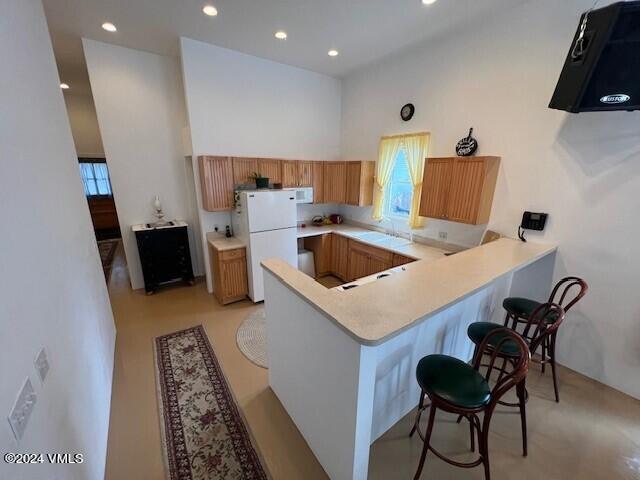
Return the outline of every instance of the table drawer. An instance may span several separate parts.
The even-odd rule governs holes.
[[[242,258],[246,256],[246,249],[244,248],[238,248],[240,249],[227,250],[220,252],[220,256],[223,261],[233,260],[235,259]]]

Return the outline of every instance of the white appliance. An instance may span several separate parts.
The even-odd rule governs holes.
[[[235,211],[232,215],[232,223],[235,236],[241,239],[247,246],[247,265],[249,296],[255,303],[264,300],[263,273],[261,263],[265,259],[279,258],[298,268],[297,227],[296,195],[294,191],[284,190],[252,191],[237,191],[236,196],[236,206]]]
[[[286,189],[295,192],[296,202],[302,204],[309,204],[313,203],[314,199],[314,194],[313,187],[298,187],[300,188]]]

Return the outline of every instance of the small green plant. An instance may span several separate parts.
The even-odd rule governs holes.
[[[265,178],[262,174],[257,172],[254,172],[248,177],[255,180]]]

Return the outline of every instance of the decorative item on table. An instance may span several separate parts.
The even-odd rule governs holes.
[[[164,218],[165,215],[162,211],[162,205],[160,201],[159,196],[156,195],[154,201],[154,208],[156,211],[155,215],[157,219],[156,221],[150,224],[150,226],[155,227],[160,227],[174,224],[173,222],[165,221]]]
[[[268,189],[269,187],[269,179],[270,178],[262,176],[259,172],[255,172],[249,177],[255,180],[257,190],[258,189]]]
[[[324,225],[325,218],[323,216],[317,215],[318,216],[314,216],[311,221],[313,226],[320,226]]]
[[[409,121],[413,116],[415,112],[415,108],[413,104],[409,103],[408,103],[402,107],[401,110],[400,114],[403,121]]]
[[[228,238],[232,237],[232,233],[229,225],[226,225],[225,233],[225,237]]]
[[[467,137],[462,139],[457,143],[456,148],[456,152],[458,156],[470,156],[474,155],[478,148],[478,143],[476,139],[472,136],[473,132],[473,128],[470,128],[469,133]]]
[[[343,223],[344,222],[344,218],[339,214],[331,214],[329,217],[330,220],[332,224],[336,224],[338,225]]]

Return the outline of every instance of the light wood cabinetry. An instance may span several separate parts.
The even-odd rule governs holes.
[[[214,294],[218,301],[224,305],[244,299],[248,293],[248,288],[246,258],[246,252],[245,248],[221,251],[209,244],[210,257]]]
[[[249,177],[258,171],[258,163],[256,158],[247,158],[235,157],[232,158],[233,168],[233,177],[234,185],[245,185],[254,183],[254,180]]]
[[[451,221],[476,225],[488,223],[499,169],[500,157],[453,157],[451,158],[436,158],[428,159],[424,174],[420,210],[420,215],[425,217],[438,218]]]
[[[326,203],[343,204],[346,200],[346,162],[336,161],[324,162],[324,169],[323,202]]]
[[[350,258],[349,245],[349,239],[340,235],[331,234],[331,273],[344,281],[349,281],[349,262]]]
[[[316,277],[320,277],[328,275],[332,273],[332,240],[333,234],[325,234],[317,236],[304,238],[304,249],[314,252],[314,262],[316,274]]]
[[[375,166],[375,162],[369,161],[351,161],[346,163],[346,203],[350,205],[359,206],[365,206],[372,205],[373,199],[373,187]]]
[[[230,210],[233,206],[233,199],[234,185],[232,160],[228,157],[204,156],[198,157],[202,200],[202,206],[204,210],[213,212],[218,211]]]
[[[389,251],[370,246],[354,240],[350,240],[349,245],[349,267],[348,274],[349,280],[354,280],[386,270],[392,267],[393,261],[393,253]]]
[[[416,261],[412,258],[397,254],[393,253],[392,267],[397,267],[403,265]]]
[[[314,204],[320,204],[324,203],[324,162],[319,161],[312,162],[312,183],[314,198]]]
[[[304,187],[312,186],[313,184],[312,180],[313,174],[313,162],[309,161],[287,160],[282,160],[282,179],[283,187],[287,188]]]
[[[282,183],[282,161],[277,159],[268,159],[262,158],[257,160],[258,173],[259,173],[264,177],[268,177],[271,184],[272,183]]]

